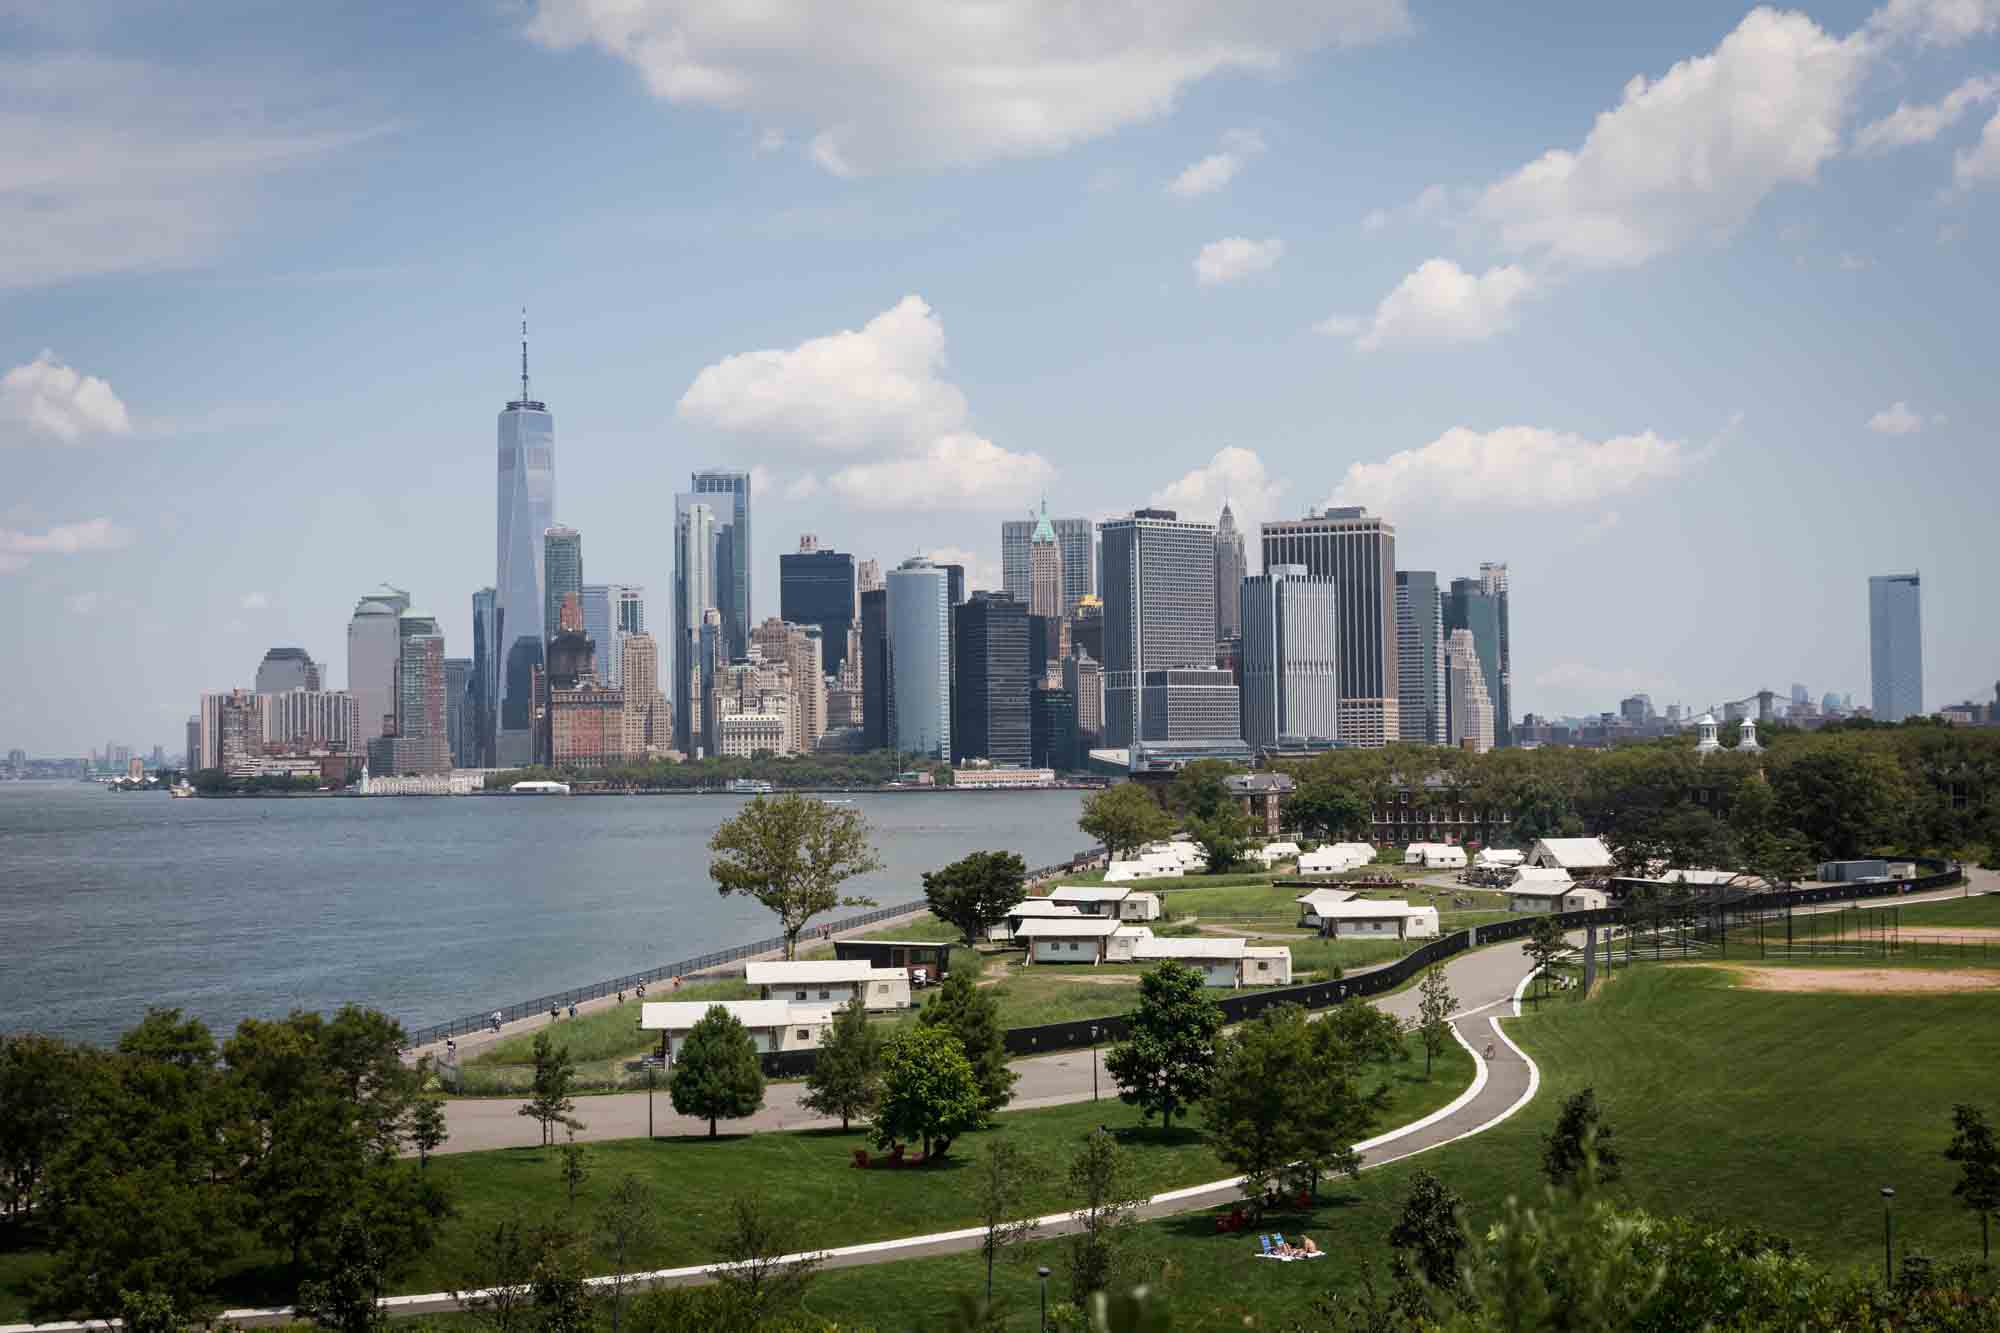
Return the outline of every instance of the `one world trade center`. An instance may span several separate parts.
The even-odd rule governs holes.
[[[519,399],[508,403],[498,419],[497,555],[494,636],[499,668],[498,711],[495,728],[497,763],[503,767],[524,767],[533,762],[533,681],[535,668],[542,665],[545,639],[543,533],[554,524],[553,417],[543,402],[532,399],[529,386],[525,314],[522,325],[521,391]]]

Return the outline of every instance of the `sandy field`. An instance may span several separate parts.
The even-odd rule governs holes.
[[[1906,941],[1991,942],[2000,942],[2000,928],[1984,927],[1905,927],[1900,930],[1900,938]]]
[[[2000,987],[2000,972],[1849,968],[1772,968],[1728,966],[1739,979],[1738,984],[1753,989],[1787,992],[1830,992],[1892,994],[1936,993],[1992,990]]]

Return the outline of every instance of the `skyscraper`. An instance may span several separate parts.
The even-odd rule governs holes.
[[[552,526],[543,533],[544,548],[545,632],[552,638],[557,633],[560,613],[566,597],[577,596],[580,613],[582,609],[583,563],[580,533],[576,529],[564,526]]]
[[[750,630],[754,623],[751,564],[754,549],[751,539],[751,479],[748,472],[714,469],[695,472],[692,477],[693,493],[711,497],[719,538],[724,524],[728,527],[727,579],[718,578],[715,606],[723,611],[731,659],[745,655]],[[719,571],[725,562],[719,552],[716,563]],[[720,497],[729,496],[726,506]]]
[[[951,756],[950,603],[946,570],[921,557],[913,557],[886,576],[889,672],[894,748],[920,756],[947,759]]]
[[[546,609],[543,561],[543,533],[555,523],[554,419],[543,402],[531,398],[524,316],[520,398],[508,403],[498,419],[497,547],[493,646],[499,695],[495,763],[511,766],[525,765],[533,758],[534,669],[543,662],[545,635],[554,628],[544,620]]]
[[[434,775],[451,771],[445,639],[434,617],[407,611],[399,621],[399,653],[396,677],[396,730],[389,746],[391,761],[388,771],[398,774]]]
[[[1240,601],[1243,650],[1242,736],[1255,749],[1338,738],[1339,715],[1336,589],[1331,578],[1310,575],[1301,565],[1278,565],[1242,580]]]
[[[860,561],[857,567],[857,594],[871,590],[879,590],[885,587],[879,560],[868,558]]]
[[[1446,646],[1447,695],[1449,709],[1449,741],[1453,746],[1466,746],[1482,754],[1493,747],[1494,712],[1487,690],[1488,673],[1475,647],[1473,631],[1459,627],[1449,633]]]
[[[1302,519],[1263,523],[1261,533],[1262,565],[1301,564],[1312,574],[1334,579],[1340,652],[1339,689],[1341,715],[1340,738],[1350,746],[1378,747],[1400,736],[1400,668],[1395,603],[1395,529],[1391,523],[1356,506],[1315,512]]]
[[[1923,664],[1920,575],[1913,573],[1870,577],[1869,589],[1871,713],[1876,721],[1895,722],[1923,714]]]
[[[1463,628],[1471,633],[1473,645],[1485,677],[1486,695],[1493,717],[1493,745],[1503,745],[1508,741],[1500,712],[1506,699],[1501,663],[1504,655],[1501,628],[1502,600],[1492,589],[1492,584],[1483,576],[1479,579],[1454,579],[1443,599],[1443,623],[1447,636]]]
[[[823,674],[838,676],[846,662],[849,632],[855,621],[857,606],[855,561],[851,554],[821,548],[810,534],[801,537],[799,552],[779,555],[781,620],[796,625],[818,626],[825,659],[820,669]]]
[[[1039,682],[1031,680],[1028,608],[1005,594],[981,591],[951,610],[953,650],[951,757],[954,763],[984,758],[1001,767],[1027,767],[1032,754],[1031,687]]]
[[[473,665],[470,690],[475,707],[471,726],[474,742],[474,767],[493,767],[497,762],[495,750],[499,677],[495,635],[497,590],[489,586],[475,591],[472,600]]]
[[[1080,768],[1079,741],[1074,697],[1066,687],[1042,684],[1033,689],[1031,697],[1031,764],[1036,767],[1045,767],[1060,773]]]
[[[354,695],[362,739],[355,744],[358,753],[366,739],[383,735],[392,730],[396,707],[396,672],[400,647],[398,621],[410,604],[409,593],[385,584],[359,601],[349,623],[347,641],[347,691]]]
[[[471,658],[446,658],[444,662],[445,675],[447,744],[453,767],[475,767],[474,702],[472,686],[473,663]]]
[[[1062,553],[1044,501],[1039,519],[1029,541],[1030,596],[1026,604],[1030,613],[1053,621],[1061,617],[1064,591]]]
[[[1445,640],[1441,601],[1435,571],[1396,571],[1396,606],[1398,621],[1400,739],[1407,742],[1435,745],[1447,744],[1447,706],[1445,692]]]
[[[1509,626],[1509,601],[1508,568],[1506,563],[1483,562],[1480,566],[1480,580],[1485,593],[1495,601],[1499,646],[1497,675],[1499,690],[1492,700],[1495,718],[1495,745],[1509,747],[1512,743],[1511,718],[1511,644]]]
[[[1146,739],[1240,738],[1240,714],[1234,714],[1238,696],[1228,672],[1214,668],[1215,629],[1214,530],[1211,524],[1180,520],[1172,510],[1144,509],[1100,525],[1104,545],[1103,744],[1120,749]],[[1232,716],[1223,720],[1218,690],[1226,687]],[[1147,694],[1156,707],[1147,709]],[[1188,726],[1177,724],[1184,713]]]
[[[1089,655],[1078,653],[1063,662],[1063,688],[1072,697],[1080,746],[1094,747],[1098,742],[1103,728],[1103,698],[1101,665]]]
[[[672,645],[674,747],[690,757],[701,740],[700,715],[704,695],[700,680],[700,637],[704,611],[714,608],[715,589],[713,576],[714,508],[698,494],[684,493],[676,497]]]
[[[301,647],[274,647],[266,653],[256,673],[254,690],[259,694],[271,694],[295,689],[317,691],[323,689],[321,669]]]
[[[642,629],[626,633],[621,645],[621,673],[623,704],[623,752],[629,761],[637,762],[672,745],[671,709],[659,687],[659,657],[657,644],[652,635]]]
[[[363,753],[368,737],[361,732],[358,710],[352,694],[346,691],[313,691],[299,689],[259,695],[263,716],[263,739],[265,744],[289,748],[322,749],[334,753]]]
[[[585,632],[596,645],[596,671],[599,679],[614,688],[622,688],[622,644],[627,635],[644,630],[644,589],[633,585],[615,584],[584,584],[581,599]]]
[[[1218,641],[1239,636],[1242,632],[1241,615],[1241,599],[1246,569],[1244,537],[1238,528],[1230,505],[1225,501],[1216,528],[1216,552],[1214,574],[1216,593],[1216,637]]]
[[[870,751],[890,748],[894,740],[893,695],[890,687],[891,667],[888,632],[887,591],[884,587],[864,588],[860,595],[861,615],[862,710],[863,748]]]
[[[1079,601],[1095,591],[1094,529],[1088,518],[1048,518],[1045,501],[1040,513],[1023,520],[1003,520],[1001,534],[1003,591],[1025,604],[1033,605],[1033,583],[1030,548],[1039,527],[1046,521],[1053,534],[1060,560],[1061,578],[1060,615],[1071,615]]]

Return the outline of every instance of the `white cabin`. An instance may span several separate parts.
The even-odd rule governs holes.
[[[1136,941],[1152,938],[1149,927],[1125,924],[1111,916],[1079,916],[1075,918],[1030,918],[1022,921],[1015,938],[1027,941],[1027,963],[1090,963],[1130,961]]]
[[[1126,921],[1147,921],[1159,919],[1161,915],[1161,901],[1155,893],[1112,886],[1058,886],[1047,896],[1052,903],[1075,906],[1083,915],[1110,915]]]
[[[1476,865],[1485,868],[1502,868],[1522,865],[1525,859],[1525,853],[1517,849],[1482,848],[1476,856]]]
[[[822,1004],[845,1005],[857,992],[862,995],[865,1008],[874,1012],[909,1008],[912,1002],[908,971],[901,968],[878,968],[865,960],[824,960],[749,962],[746,966],[746,982],[760,991],[761,998],[799,1004]]]
[[[1251,946],[1242,937],[1156,937],[1138,941],[1133,951],[1134,962],[1174,961],[1199,971],[1207,987],[1236,988],[1245,985],[1288,985],[1292,978],[1290,948],[1283,946]]]
[[[1440,931],[1437,910],[1429,906],[1414,906],[1403,900],[1355,899],[1349,902],[1327,906],[1321,913],[1323,933],[1339,938],[1409,939],[1436,937]]]
[[[1032,918],[1074,918],[1083,914],[1075,904],[1055,902],[1046,897],[1030,896],[1015,905],[1005,919],[990,926],[986,935],[990,941],[1005,942],[1013,940],[1022,921]]]
[[[1374,848],[1364,843],[1336,843],[1319,846],[1312,851],[1301,854],[1298,860],[1298,869],[1300,874],[1320,874],[1341,873],[1372,863],[1376,854]]]
[[[1300,925],[1317,928],[1323,924],[1322,908],[1335,906],[1353,900],[1356,896],[1353,891],[1331,888],[1319,888],[1298,896],[1294,901],[1300,905],[1301,912]]]
[[[1156,879],[1182,878],[1185,874],[1184,868],[1176,859],[1168,857],[1146,857],[1138,860],[1114,861],[1107,866],[1103,883],[1110,884]]]
[[[1545,838],[1537,840],[1526,859],[1526,864],[1535,867],[1567,870],[1576,876],[1610,873],[1613,867],[1613,856],[1600,838]]]
[[[713,1007],[719,1005],[744,1025],[759,1053],[818,1048],[834,1018],[837,1006],[822,1004],[799,1004],[769,999],[764,1000],[645,1002],[641,1005],[641,1030],[666,1033],[669,1059],[677,1058],[689,1030]]]
[[[1296,860],[1301,854],[1299,846],[1294,842],[1271,842],[1258,849],[1246,853],[1246,859],[1255,861],[1266,868],[1288,860]]]
[[[1468,858],[1462,847],[1439,843],[1412,843],[1405,848],[1404,865],[1418,865],[1428,868],[1462,868],[1468,864]]]

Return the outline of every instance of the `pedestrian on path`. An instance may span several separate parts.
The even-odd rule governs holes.
[[[575,1002],[571,1002],[568,1008],[568,1017],[573,1021],[577,1016],[577,1007]]]
[[[496,1010],[491,1014],[491,1023],[492,1029],[496,1034],[500,1032],[502,1028],[502,1017],[501,1012]]]
[[[560,1008],[556,1005],[552,1004],[550,1010],[551,1020],[552,1024],[560,1020],[561,1013]]]

